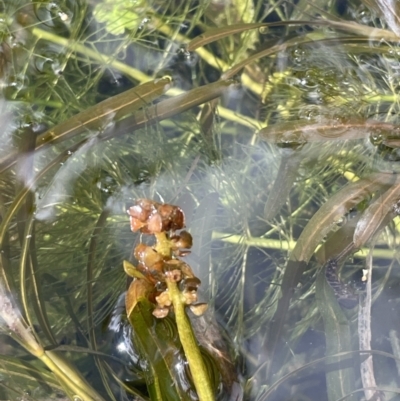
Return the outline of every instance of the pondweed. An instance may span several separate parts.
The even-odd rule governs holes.
[[[83,399],[218,398],[254,400],[372,398],[390,397],[398,392],[399,341],[397,337],[399,184],[399,48],[397,4],[387,0],[213,1],[180,1],[72,0],[58,1],[0,0],[0,122],[0,289],[1,293],[0,400]],[[186,257],[190,236],[168,226],[156,234],[156,243],[148,243],[150,235],[130,232],[125,211],[139,198],[156,210],[163,205],[177,205],[185,214],[193,243]],[[114,305],[127,288],[126,275],[121,269],[124,259],[127,273],[136,277],[129,292],[130,306]],[[188,299],[200,310],[208,303],[208,312],[187,322],[186,313]],[[199,342],[200,348],[191,359],[189,349]]]

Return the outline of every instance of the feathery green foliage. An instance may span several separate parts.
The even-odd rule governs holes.
[[[82,400],[150,399],[143,378],[146,363],[132,347],[123,309],[115,305],[127,287],[122,262],[129,259],[138,237],[131,233],[126,210],[138,197],[176,204],[184,210],[193,240],[192,253],[184,258],[202,281],[203,298],[213,307],[209,322],[199,328],[205,339],[217,338],[218,347],[227,347],[236,357],[236,368],[243,381],[232,393],[245,400],[302,399],[334,400],[337,395],[358,397],[373,377],[379,390],[375,397],[398,398],[399,343],[396,311],[398,302],[399,182],[399,6],[389,0],[213,1],[94,1],[0,0],[0,186],[0,399],[25,400],[65,399]],[[337,284],[354,281],[354,291],[363,294],[362,270],[370,244],[374,258],[372,284],[372,329],[359,328],[356,308],[339,313],[323,271],[327,261],[338,258],[341,268]],[[369,352],[374,358],[375,372],[358,368]],[[354,374],[354,395],[341,380],[344,371]],[[370,334],[372,350],[360,349],[357,342]],[[332,341],[346,344],[334,360]],[[343,331],[331,329],[329,318],[347,326]],[[218,367],[224,374],[229,369],[221,357]],[[343,359],[352,363],[342,370]]]

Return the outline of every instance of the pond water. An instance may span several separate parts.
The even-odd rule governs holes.
[[[130,281],[123,269],[124,260],[138,264],[133,254],[138,243],[152,244],[146,235],[131,231],[128,210],[139,198],[180,206],[194,242],[189,254],[180,257],[200,280],[199,301],[209,304],[205,316],[190,318],[200,344],[216,348],[206,368],[215,373],[216,400],[286,400],[397,399],[400,391],[399,245],[400,183],[398,175],[400,136],[398,117],[400,80],[399,5],[391,0],[217,1],[66,0],[58,1],[0,0],[0,123],[0,400],[173,400],[175,395],[151,390],[158,379],[147,351],[132,344],[132,330],[125,313],[125,292]],[[165,361],[171,386],[186,388],[179,399],[199,399],[185,357]],[[177,338],[173,310],[166,321],[152,321],[154,338],[159,328]],[[181,353],[179,340],[173,353]]]

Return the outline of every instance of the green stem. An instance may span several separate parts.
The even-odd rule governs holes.
[[[167,278],[166,281],[174,309],[179,336],[185,355],[187,359],[195,387],[200,401],[214,401],[215,399],[209,376],[196,340],[189,320],[185,311],[185,302],[182,294],[178,288],[177,283]]]
[[[84,55],[105,65],[111,64],[110,65],[127,75],[141,82],[145,82],[151,79],[149,76],[136,69],[116,60],[110,56],[106,56],[97,51],[86,46],[80,42],[61,37],[50,32],[41,29],[35,26],[32,30],[32,34],[38,38],[46,40],[64,47]]]
[[[223,242],[245,246],[252,246],[262,248],[282,250],[282,251],[289,250],[293,250],[296,245],[296,241],[284,239],[278,239],[259,237],[253,237],[213,231],[212,238],[215,241],[219,240]],[[373,249],[373,257],[393,260],[393,249],[379,249]],[[353,254],[356,257],[361,258],[365,258],[369,251],[369,249],[364,247]]]
[[[80,42],[61,37],[50,32],[34,27],[32,30],[32,34],[41,39],[54,43],[76,52],[84,55],[98,62],[102,65],[108,65],[137,80],[141,83],[151,81],[154,77],[145,74],[141,71],[115,59],[114,57],[105,55],[96,50],[92,49]],[[254,129],[262,129],[264,126],[261,122],[248,116],[245,116],[221,106],[218,106],[218,111],[221,117],[248,127]],[[178,88],[169,88],[167,96],[177,96],[185,92]],[[197,51],[202,57],[207,55],[207,61],[212,60],[204,49],[198,49]],[[246,83],[248,77],[244,74],[242,78],[243,83]],[[35,102],[40,102],[40,100],[35,100]]]
[[[90,401],[105,401],[90,385],[82,375],[77,371],[75,367],[68,362],[63,356],[58,353],[51,351],[44,352],[39,358],[49,368],[58,379],[69,391],[73,393],[73,400]]]
[[[151,366],[152,376],[154,379],[153,385],[149,388],[149,393],[151,401],[163,401],[163,397],[161,389],[159,380],[157,376],[157,374],[153,366]]]
[[[35,357],[41,360],[50,370],[54,374],[65,389],[74,399],[84,401],[102,401],[104,400],[90,385],[77,369],[62,355],[58,353],[50,351],[45,351],[41,344],[37,340],[12,299],[8,294],[0,281],[0,316],[4,321],[9,330],[9,335]]]

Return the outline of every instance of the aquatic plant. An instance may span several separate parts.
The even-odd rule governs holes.
[[[1,84],[0,180],[1,184],[0,265],[0,399],[159,399],[152,381],[188,383],[196,398],[191,379],[171,372],[175,363],[163,361],[163,373],[143,374],[155,356],[133,344],[121,295],[127,290],[124,268],[136,277],[135,291],[147,291],[149,277],[143,278],[130,266],[149,265],[140,252],[132,256],[132,243],[153,247],[140,233],[131,234],[125,211],[138,199],[151,199],[158,204],[174,204],[184,211],[193,242],[190,254],[180,257],[202,284],[198,301],[209,305],[208,315],[213,322],[193,329],[197,333],[210,330],[230,347],[238,378],[232,397],[245,400],[377,398],[397,397],[400,348],[397,334],[399,186],[398,69],[399,62],[398,5],[388,0],[321,0],[248,2],[186,1],[47,1],[0,1],[0,74]],[[173,334],[180,331],[171,314],[158,320],[151,314],[157,301],[144,297],[142,323],[148,318]],[[202,357],[216,384],[228,369],[224,355],[206,357]],[[168,304],[156,308],[170,313]]]

